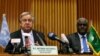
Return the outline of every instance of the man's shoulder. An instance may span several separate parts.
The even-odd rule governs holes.
[[[77,32],[73,33],[72,33],[66,36],[74,36],[78,34]]]
[[[12,37],[12,36],[16,36],[20,34],[21,32],[21,30],[18,30],[13,32],[9,35]]]
[[[76,38],[77,35],[78,37],[78,33],[76,32],[74,33],[72,33],[66,36],[69,38]]]
[[[43,34],[43,32],[36,30],[32,30],[33,33]]]
[[[32,30],[34,35],[35,33],[37,36],[41,36],[43,39],[45,37],[44,33],[40,31],[34,30]]]
[[[18,30],[11,33],[12,34],[16,34],[22,31],[20,30]]]

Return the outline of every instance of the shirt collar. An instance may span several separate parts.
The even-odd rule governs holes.
[[[21,31],[22,35],[26,33],[24,32],[21,28]],[[32,30],[28,33],[27,34],[33,35],[32,34]]]
[[[82,35],[79,33],[78,34],[78,35],[81,39]],[[84,37],[87,37],[87,34],[85,34]]]

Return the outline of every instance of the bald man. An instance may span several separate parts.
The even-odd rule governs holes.
[[[78,54],[93,53],[92,52],[90,48],[87,43],[87,35],[88,31],[87,33],[88,29],[88,20],[84,18],[79,18],[77,21],[77,32],[67,35],[67,37],[69,41],[69,47],[73,50],[70,52]],[[66,48],[66,47],[65,46],[65,48]],[[64,48],[64,50],[65,50],[65,49]],[[68,50],[68,49],[67,48],[67,50]]]

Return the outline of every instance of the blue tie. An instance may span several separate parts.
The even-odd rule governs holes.
[[[86,38],[83,34],[82,38],[83,42],[83,48],[84,52],[88,52],[88,49],[86,41]]]

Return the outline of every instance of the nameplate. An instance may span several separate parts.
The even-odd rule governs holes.
[[[31,46],[31,55],[58,55],[58,53],[57,46]]]

